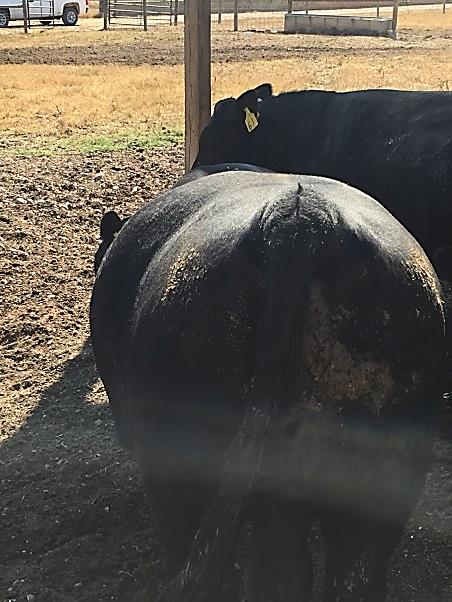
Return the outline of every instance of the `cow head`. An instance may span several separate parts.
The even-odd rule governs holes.
[[[199,152],[194,166],[236,162],[255,163],[257,158],[256,133],[259,127],[259,103],[272,95],[272,86],[268,84],[262,84],[256,88],[247,91],[236,99],[230,98],[219,101],[215,106],[212,118],[203,131],[199,142]]]
[[[95,255],[94,265],[95,275],[98,271],[103,258],[114,239],[125,223],[126,223],[129,218],[121,219],[115,211],[110,211],[105,213],[101,220],[100,231],[101,243]]]

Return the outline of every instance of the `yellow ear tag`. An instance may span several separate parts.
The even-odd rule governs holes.
[[[246,106],[244,110],[245,112],[245,124],[248,132],[251,133],[258,125],[258,113],[257,115],[255,114],[247,108]]]

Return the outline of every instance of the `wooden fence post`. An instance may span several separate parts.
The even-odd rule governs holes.
[[[377,0],[376,13],[377,19],[380,15],[380,4],[379,0]]]
[[[218,24],[221,24],[222,20],[222,0],[219,0],[219,4],[218,19]]]
[[[305,5],[305,13],[308,14],[309,12],[309,0],[306,0]]]
[[[199,138],[203,129],[210,119],[211,113],[211,0],[185,0],[185,7],[184,49],[185,55],[185,165],[186,171],[190,170],[197,155],[199,146]]]
[[[147,13],[147,0],[143,0],[143,23],[144,31],[146,31],[148,30]]]
[[[22,0],[23,15],[24,33],[27,34],[28,32],[28,0]]]
[[[293,0],[288,0],[288,6],[287,11],[289,14],[293,12]]]
[[[103,23],[103,30],[108,30],[109,16],[110,8],[110,4],[109,0],[104,0],[104,4]]]
[[[174,25],[177,26],[178,24],[179,5],[179,0],[175,0],[174,5]]]
[[[397,33],[396,35],[397,28],[398,14],[399,0],[394,0],[393,10],[392,29],[394,38],[395,40]]]
[[[443,14],[447,13],[446,12],[446,0],[444,0],[443,5]]]
[[[238,31],[238,0],[234,0],[234,30],[235,32]]]

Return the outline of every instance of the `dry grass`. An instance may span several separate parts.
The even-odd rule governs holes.
[[[108,66],[92,66],[78,67],[35,65],[3,65],[4,85],[0,90],[3,136],[19,136],[24,134],[69,136],[90,133],[105,134],[132,129],[140,133],[164,125],[173,129],[181,128],[183,117],[183,75],[181,66],[132,67]],[[402,55],[388,58],[384,56],[368,64],[358,56],[326,56],[320,61],[313,58],[303,61],[291,59],[284,60],[247,62],[237,65],[221,64],[213,66],[213,89],[214,99],[237,94],[249,87],[267,80],[272,81],[277,91],[292,89],[317,88],[344,90],[372,87],[393,87],[407,89],[448,89],[452,84],[452,63],[447,56],[412,56],[409,61]]]
[[[442,9],[437,8],[433,8],[429,10],[423,10],[418,8],[407,11],[400,10],[399,23],[400,28],[413,28],[433,30],[445,30],[452,29],[452,6],[447,6],[445,15],[442,13]]]
[[[0,151],[31,140],[79,138],[85,136],[140,136],[164,127],[181,132],[183,121],[183,65],[133,66],[105,65],[85,65],[73,66],[32,64],[16,65],[2,65],[2,85],[0,89],[0,105],[2,109],[2,131],[0,135]],[[276,35],[270,39],[275,48],[281,46],[290,54],[290,45],[301,44],[305,50],[295,58],[213,63],[213,100],[239,93],[253,85],[271,80],[276,91],[309,88],[345,90],[375,87],[384,88],[448,90],[452,85],[452,52],[446,36],[433,36],[433,46],[427,46],[431,38],[412,47],[409,39],[396,42],[390,40],[362,38],[329,38],[318,36],[288,36]],[[76,31],[66,28],[40,31],[35,29],[28,38],[15,30],[0,38],[0,48],[12,42],[37,46],[41,45],[76,44],[131,44],[145,40],[157,48],[168,49],[180,44],[181,28],[155,28],[147,34],[139,31],[124,31],[98,32],[93,26],[94,19],[83,21],[83,27]],[[228,46],[235,61],[240,61],[240,49],[262,43],[262,34],[235,34],[216,32],[213,44]],[[436,10],[423,11],[421,19],[437,26],[438,20],[447,19],[452,24],[452,9],[444,16]],[[404,15],[414,27],[421,22],[419,12],[413,11]]]
[[[138,41],[147,41],[158,44],[168,43],[174,40],[182,39],[183,28],[167,27],[152,27],[147,33],[139,29],[112,29],[108,31],[102,31],[103,20],[94,16],[90,18],[85,18],[80,21],[80,25],[76,28],[61,26],[54,28],[32,28],[27,36],[20,27],[10,27],[1,31],[0,42],[0,48],[22,48],[72,46],[90,46],[123,43],[132,44]]]
[[[3,116],[3,134],[20,135],[25,133],[38,134],[44,133],[62,135],[81,134],[89,132],[103,134],[120,131],[132,127],[138,131],[167,124],[173,128],[182,122],[183,84],[182,67],[146,67],[92,66],[78,67],[35,65],[4,65],[5,83],[0,90],[0,100]]]
[[[366,61],[361,57],[352,55],[348,56],[326,55],[319,60],[314,58],[301,62],[297,59],[292,59],[277,61],[259,61],[252,64],[241,65],[240,69],[225,64],[213,66],[213,92],[216,99],[241,93],[246,88],[267,80],[272,82],[276,91],[311,88],[332,89],[339,91],[367,88],[433,89],[452,89],[452,62],[450,57],[427,53],[422,56],[412,55],[409,60],[402,54],[389,57],[381,56],[370,62]]]

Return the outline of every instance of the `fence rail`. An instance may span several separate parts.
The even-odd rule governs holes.
[[[104,15],[104,28],[106,29],[110,26],[117,26],[122,27],[133,26],[139,26],[147,30],[148,24],[159,23],[171,24],[177,7],[177,0],[159,0],[155,2],[151,0],[107,0],[107,6]]]
[[[284,31],[284,14],[295,12],[306,12],[332,10],[347,10],[351,12],[360,9],[367,9],[370,15],[379,17],[381,9],[394,7],[394,0],[211,0],[210,6],[213,24],[224,29],[273,30]],[[107,0],[107,13],[104,17],[104,25],[106,29],[110,25],[128,26],[125,19],[131,20],[131,26],[140,25],[147,29],[148,24],[175,24],[182,23],[185,9],[185,0]],[[443,4],[444,9],[452,0],[441,1],[435,0],[398,0],[399,7]]]
[[[211,10],[212,14],[217,14],[220,12],[224,14],[234,13],[236,4],[239,13],[258,12],[286,12],[291,4],[294,11],[306,10],[306,6],[310,10],[374,8],[378,5],[381,7],[392,7],[394,2],[390,0],[282,0],[211,0]],[[399,0],[399,6],[417,6],[443,4],[442,0]],[[178,5],[178,14],[183,16],[184,10],[185,0],[179,0]],[[452,0],[446,0],[446,4],[452,3]]]

